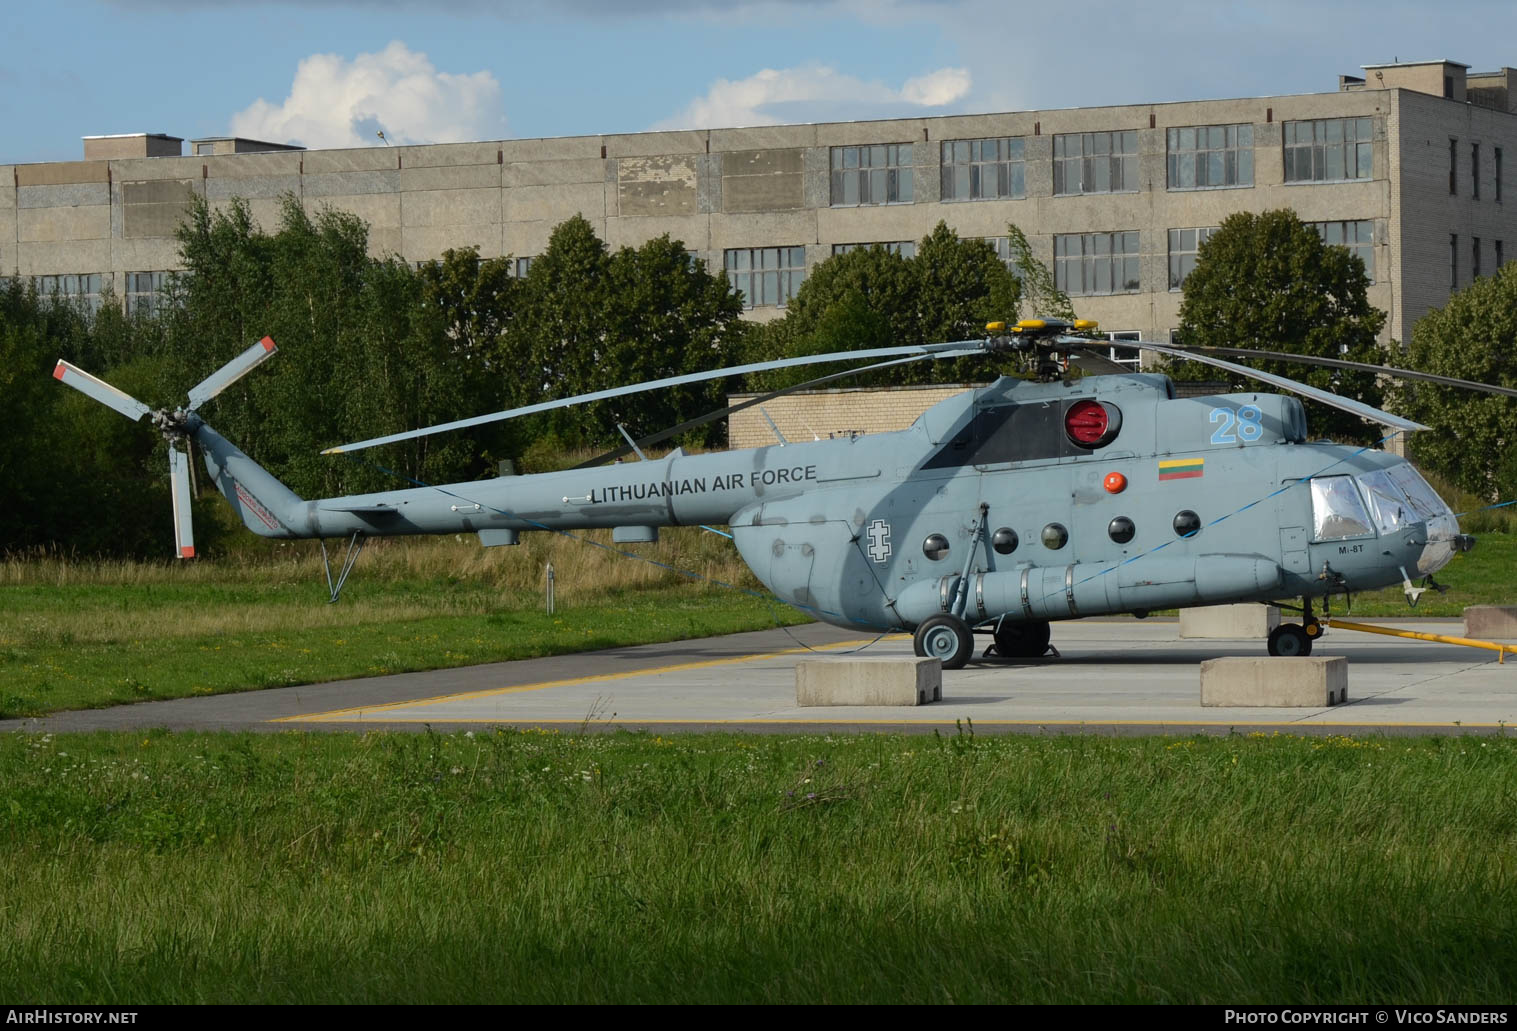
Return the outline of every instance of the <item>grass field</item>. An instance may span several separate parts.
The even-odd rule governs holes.
[[[576,541],[535,535],[522,548],[481,549],[473,539],[380,542],[364,552],[339,604],[328,605],[318,554],[310,547],[205,564],[81,563],[55,560],[0,563],[0,717],[462,665],[714,635],[805,622],[808,617],[778,602],[689,580],[663,568],[628,560]],[[758,587],[725,541],[700,531],[665,532],[665,541],[645,551],[663,562],[752,590]],[[542,578],[547,561],[555,565],[557,612],[544,613]]]
[[[575,540],[529,534],[521,548],[480,549],[472,538],[371,543],[338,605],[327,605],[318,553],[309,544],[197,564],[93,563],[50,559],[0,562],[0,718],[156,699],[257,689],[713,635],[807,621],[806,614],[746,593],[691,581],[659,566],[632,561]],[[1467,604],[1507,604],[1517,566],[1517,536],[1491,533],[1439,575],[1454,588],[1447,595],[1425,594],[1416,610],[1409,609],[1398,588],[1354,597],[1354,617],[1458,616]],[[638,551],[668,565],[762,592],[726,541],[695,529],[681,529]],[[549,618],[542,610],[542,576],[550,560],[557,571],[558,612]],[[1346,615],[1340,598],[1333,612]]]
[[[1199,739],[806,737],[587,735],[487,732],[476,735],[7,735],[0,742],[6,813],[0,832],[5,935],[0,937],[0,996],[17,1003],[290,1002],[1510,1002],[1517,994],[1517,740],[1497,738],[1355,740],[1246,737]]]

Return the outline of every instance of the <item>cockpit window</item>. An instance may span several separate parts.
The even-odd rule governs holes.
[[[1311,484],[1314,524],[1314,539],[1321,541],[1334,540],[1374,534],[1371,523],[1352,477],[1342,475],[1312,478]]]
[[[1419,517],[1408,498],[1384,470],[1377,470],[1357,477],[1376,525],[1382,534],[1391,533],[1402,527],[1419,521]]]
[[[1446,505],[1409,463],[1390,467],[1386,472],[1408,497],[1417,513],[1426,520],[1449,513]]]

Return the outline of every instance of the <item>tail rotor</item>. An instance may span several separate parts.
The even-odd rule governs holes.
[[[191,423],[193,412],[250,372],[276,351],[272,338],[266,337],[247,349],[189,391],[187,406],[176,409],[153,409],[96,376],[60,359],[54,369],[54,378],[120,413],[135,422],[148,415],[167,441],[172,495],[176,554],[180,559],[193,558],[195,554],[191,506],[193,495],[190,477],[190,460],[181,447],[194,431]]]

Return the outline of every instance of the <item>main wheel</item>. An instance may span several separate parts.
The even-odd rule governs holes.
[[[1268,651],[1271,656],[1288,657],[1302,657],[1310,655],[1313,642],[1306,629],[1298,624],[1282,624],[1271,633],[1268,639]]]
[[[918,626],[914,635],[914,651],[918,656],[939,658],[943,668],[952,670],[962,668],[973,653],[974,644],[972,632],[963,621],[951,615],[941,614],[929,618]]]
[[[1038,658],[1046,653],[1050,642],[1051,628],[1048,621],[1029,621],[1015,623],[1005,622],[993,635],[996,653],[1005,658]]]

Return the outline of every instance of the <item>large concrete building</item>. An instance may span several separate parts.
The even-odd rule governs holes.
[[[1343,76],[1332,93],[876,121],[320,151],[238,139],[182,140],[162,135],[87,137],[83,161],[0,167],[0,271],[96,304],[107,283],[128,304],[152,305],[178,258],[173,231],[195,195],[217,206],[242,197],[270,229],[282,194],[350,211],[370,222],[372,250],[418,262],[470,244],[486,256],[514,256],[520,268],[542,251],[555,224],[578,213],[611,245],[636,244],[667,232],[742,289],[756,318],[775,317],[814,264],[847,247],[879,243],[909,251],[939,221],[1004,248],[1008,221],[1021,227],[1081,312],[1117,335],[1166,339],[1177,324],[1182,285],[1201,241],[1229,213],[1287,207],[1363,257],[1372,275],[1371,301],[1389,313],[1386,338],[1406,339],[1418,317],[1479,275],[1493,272],[1517,243],[1517,201],[1504,181],[1517,154],[1517,71],[1472,74],[1456,61],[1366,65],[1363,76]]]

